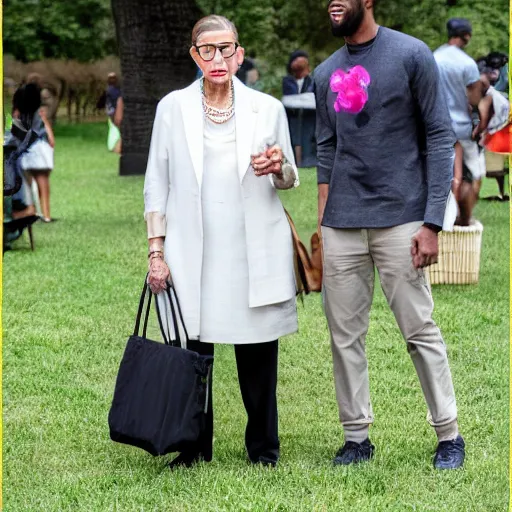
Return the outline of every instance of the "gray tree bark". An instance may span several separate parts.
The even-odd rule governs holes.
[[[203,15],[194,0],[111,0],[121,63],[122,79],[122,94],[124,102],[124,114],[121,128],[122,138],[122,152],[119,171],[120,175],[145,174],[154,116],[158,101],[170,91],[188,86],[194,79],[196,68],[189,54],[191,42],[191,31],[196,21]]]

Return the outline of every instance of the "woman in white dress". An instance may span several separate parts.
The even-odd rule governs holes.
[[[245,440],[249,461],[274,466],[279,458],[278,420],[276,395],[278,339],[297,330],[293,252],[290,228],[276,190],[294,188],[298,181],[284,108],[278,100],[246,87],[234,76],[244,59],[244,51],[239,45],[236,27],[226,18],[214,15],[201,19],[194,28],[190,53],[204,76],[185,89],[172,92],[161,100],[156,112],[144,189],[149,245],[149,284],[154,293],[162,293],[168,279],[172,278],[181,304],[190,340],[187,348],[203,354],[213,355],[215,343],[234,344],[241,393],[248,417]],[[170,464],[191,466],[197,460],[212,460],[213,418],[210,393],[206,433],[189,452],[181,454]],[[156,299],[163,305],[164,293]]]

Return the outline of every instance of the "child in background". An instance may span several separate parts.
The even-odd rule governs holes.
[[[39,201],[38,205],[41,211],[41,221],[45,223],[49,223],[55,220],[50,214],[50,175],[54,165],[54,152],[55,140],[52,128],[47,115],[48,110],[46,106],[41,106],[34,118],[34,122],[42,126],[44,137],[36,142],[22,158],[22,167],[26,172],[31,188],[32,186],[32,178],[37,186],[32,188],[37,191]]]
[[[488,74],[484,71],[481,75],[482,92],[483,97],[478,106],[479,121],[472,133],[473,140],[477,140],[485,149],[489,174],[496,174],[500,193],[499,200],[505,200],[504,185],[504,165],[505,155],[510,154],[511,150],[510,125],[509,121],[510,111],[510,105],[506,97],[490,85]],[[453,192],[457,200],[459,208],[459,216],[455,224],[466,226],[470,224],[472,211],[478,199],[479,189],[475,187],[475,182],[471,183],[464,179],[464,152],[462,146],[458,141],[455,146],[455,154]],[[488,167],[491,162],[493,163],[493,171]]]
[[[479,105],[479,110],[480,122],[473,132],[473,136],[476,140],[480,137],[480,143],[485,149],[485,153],[488,177],[493,177],[497,180],[500,194],[497,199],[502,201],[510,199],[505,194],[505,175],[509,172],[505,168],[505,157],[511,153],[512,142],[511,144],[510,104],[506,97],[490,84],[489,77],[483,72],[481,79],[484,96]]]

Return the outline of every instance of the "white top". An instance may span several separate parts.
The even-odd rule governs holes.
[[[314,93],[310,92],[305,93],[290,95],[286,95],[282,97],[282,101],[283,105],[287,108],[301,109],[305,109],[316,110],[316,102],[315,98]]]
[[[297,330],[297,322],[295,298],[278,304],[249,308],[249,277],[244,208],[241,186],[237,170],[236,132],[234,119],[220,125],[206,119],[204,127],[204,170],[201,196],[204,243],[201,288],[200,341],[211,343],[256,343],[272,341]]]
[[[486,94],[487,96],[491,96],[493,100],[493,107],[494,113],[487,128],[488,133],[493,134],[504,128],[509,122],[510,108],[510,104],[506,97],[494,88],[495,87],[490,86]]]

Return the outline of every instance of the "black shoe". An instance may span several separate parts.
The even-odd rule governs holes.
[[[259,456],[257,460],[251,460],[252,464],[257,465],[257,464],[261,464],[262,466],[271,467],[276,467],[278,462],[277,459],[268,457],[269,456]]]
[[[189,468],[198,462],[203,460],[202,454],[181,453],[181,454],[171,461],[167,466],[172,470],[173,470],[179,467],[184,467]]]
[[[463,439],[460,435],[454,440],[452,440],[439,442],[434,458],[434,467],[437,469],[456,469],[462,467],[465,457],[465,444]]]
[[[351,442],[353,441],[347,441],[341,449],[337,453],[333,461],[334,465],[348,465],[362,462],[372,459],[375,448],[370,441],[368,437],[366,440],[361,443]]]

